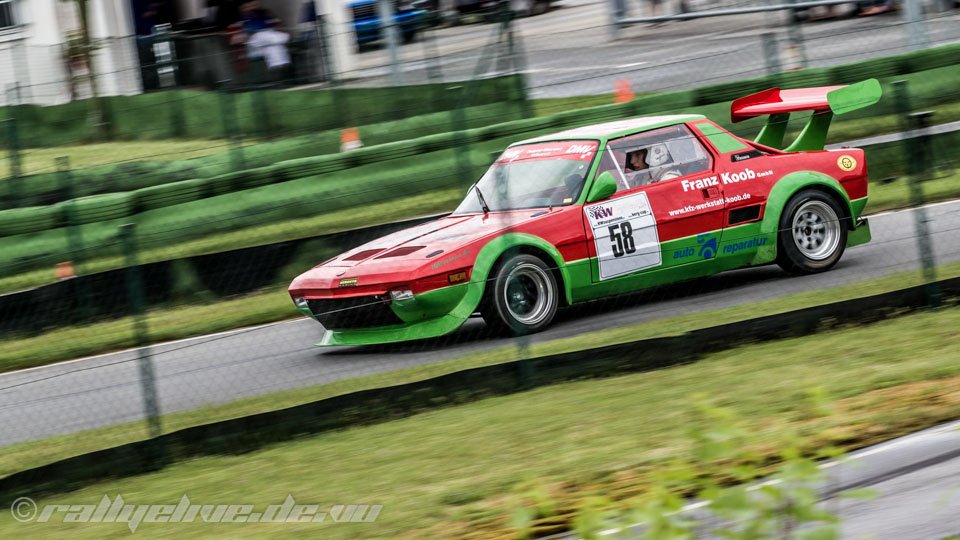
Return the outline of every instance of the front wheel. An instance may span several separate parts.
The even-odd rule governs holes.
[[[786,271],[797,274],[808,274],[826,271],[833,267],[841,258],[847,242],[847,224],[842,210],[834,199],[826,194],[815,190],[805,190],[792,197],[784,209],[779,226],[777,263]]]
[[[498,266],[487,285],[481,310],[484,319],[489,326],[500,331],[509,331],[518,336],[537,332],[548,326],[554,317],[558,308],[559,298],[557,283],[551,270],[540,258],[526,254],[518,254],[510,257]]]

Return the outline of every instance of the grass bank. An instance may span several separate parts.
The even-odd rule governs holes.
[[[409,418],[310,437],[241,456],[199,458],[158,472],[104,483],[68,494],[42,499],[39,504],[96,504],[104,494],[121,494],[128,503],[176,504],[185,493],[195,503],[280,504],[289,493],[304,504],[364,503],[385,505],[375,524],[142,524],[136,532],[145,538],[178,535],[249,538],[321,535],[325,538],[498,538],[511,533],[508,520],[518,501],[517,485],[540,486],[555,500],[558,516],[549,521],[561,523],[585,496],[603,495],[621,503],[644,496],[655,470],[675,457],[687,457],[691,450],[687,427],[698,420],[690,406],[692,396],[704,396],[737,414],[746,435],[746,446],[759,464],[773,462],[784,439],[799,439],[808,450],[833,445],[848,449],[864,446],[957,417],[960,412],[960,369],[953,346],[960,334],[960,309],[954,308],[800,338],[752,345],[713,354],[699,362],[646,373],[557,385],[421,414]],[[21,524],[4,512],[0,518],[0,535],[7,536],[98,538],[130,535],[124,524]]]

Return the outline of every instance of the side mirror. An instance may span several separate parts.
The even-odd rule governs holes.
[[[617,190],[617,183],[613,175],[608,170],[599,175],[593,184],[587,196],[586,203],[591,203],[605,199],[613,195]]]

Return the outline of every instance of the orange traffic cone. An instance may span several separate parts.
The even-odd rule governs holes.
[[[631,101],[636,97],[633,91],[629,80],[622,79],[615,82],[615,94],[614,99],[615,103],[623,103]]]
[[[69,279],[75,277],[75,273],[72,261],[66,261],[64,262],[56,263],[55,268],[55,278],[58,280],[62,280]]]
[[[341,151],[343,152],[356,149],[362,147],[362,142],[360,138],[359,131],[356,127],[351,127],[349,128],[345,128],[341,130]]]

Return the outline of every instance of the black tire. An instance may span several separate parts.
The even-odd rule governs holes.
[[[779,226],[777,263],[788,272],[801,275],[827,271],[839,261],[845,249],[848,231],[848,220],[840,206],[834,198],[820,191],[814,190],[803,190],[789,200],[781,216]]]
[[[495,268],[489,277],[480,310],[485,322],[497,332],[508,332],[518,336],[538,332],[547,327],[552,321],[558,308],[560,291],[553,273],[546,263],[538,257],[526,253],[509,256]]]

